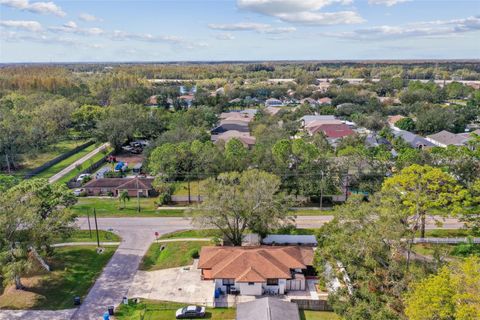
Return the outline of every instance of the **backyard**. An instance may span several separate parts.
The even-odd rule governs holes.
[[[116,247],[112,246],[106,247],[104,253],[97,254],[95,246],[73,246],[69,247],[56,248],[52,257],[46,260],[53,270],[48,273],[38,267],[34,268],[36,271],[21,279],[26,290],[17,290],[12,286],[5,288],[3,293],[0,297],[0,309],[46,309],[53,310],[73,308],[73,298],[76,296],[85,297],[92,285],[112,256],[115,251]]]

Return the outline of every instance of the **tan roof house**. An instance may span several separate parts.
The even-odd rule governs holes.
[[[278,294],[283,294],[290,289],[294,280],[296,289],[305,290],[305,278],[302,272],[313,265],[313,251],[312,247],[288,246],[228,247],[213,247],[209,246],[202,248],[198,265],[202,275],[202,280],[215,280],[215,289],[220,288],[224,292],[236,291],[243,295],[252,295],[259,296],[266,292]]]
[[[236,139],[240,140],[245,147],[249,148],[255,144],[256,140],[255,136],[251,136],[249,132],[243,132],[235,130],[229,130],[224,132],[214,135],[211,136],[211,140],[216,143],[216,142],[223,141],[226,143],[232,139],[236,138]]]
[[[114,196],[118,196],[121,191],[127,191],[130,197],[134,197],[138,196],[147,197],[153,194],[154,190],[152,186],[153,179],[149,178],[140,178],[136,177],[134,178],[107,178],[95,179],[90,181],[83,186],[87,195],[91,196],[106,195],[111,194]]]

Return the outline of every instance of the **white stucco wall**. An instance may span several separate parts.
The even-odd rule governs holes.
[[[236,283],[236,289],[237,287],[240,291],[240,294],[243,295],[254,295],[259,296],[257,295],[262,295],[262,284],[260,283],[254,283],[253,285],[249,285],[249,283]]]

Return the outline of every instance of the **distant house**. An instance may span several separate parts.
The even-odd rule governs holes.
[[[265,297],[266,298],[257,299],[252,301],[241,303],[237,305],[236,320],[300,320],[298,305],[295,303],[281,300],[277,298]]]
[[[240,120],[222,120],[218,126],[211,130],[211,134],[213,135],[217,135],[231,130],[236,131],[248,133],[250,132],[249,126],[249,122]]]
[[[220,142],[218,141],[223,141],[226,143],[232,139],[236,138],[237,139],[242,142],[243,145],[248,148],[252,147],[255,143],[256,142],[256,138],[250,135],[249,132],[242,132],[235,130],[229,130],[225,132],[224,132],[214,135],[211,136],[211,140],[215,143]]]
[[[147,100],[146,105],[149,106],[154,106],[158,105],[158,97],[155,95],[150,96]]]
[[[189,108],[190,107],[191,107],[193,103],[194,99],[195,99],[193,94],[189,94],[180,96],[179,97],[178,99],[185,102]]]
[[[139,196],[143,197],[147,197],[155,194],[154,190],[152,186],[153,179],[149,178],[140,178],[137,177],[133,178],[104,178],[92,180],[84,185],[85,191],[88,196],[92,196],[107,195],[118,196],[121,191],[127,191],[130,197],[135,197]]]
[[[316,132],[320,131],[324,133],[328,140],[329,139],[334,140],[355,134],[355,133],[348,125],[341,123],[343,124],[324,124],[318,127],[317,131]]]
[[[405,117],[401,115],[395,115],[393,116],[388,116],[387,121],[390,127],[395,130],[400,130],[394,124],[400,120],[404,119]]]
[[[325,98],[321,98],[317,100],[318,104],[321,105],[331,105],[332,101],[332,99],[328,97],[323,97]]]
[[[316,100],[312,98],[307,98],[300,100],[300,103],[303,104],[307,104],[311,106],[315,106],[319,104],[318,103],[317,100]]]
[[[265,107],[279,107],[284,106],[284,104],[281,100],[273,98],[272,98],[265,100]]]
[[[438,146],[442,147],[446,147],[450,145],[459,146],[463,145],[470,139],[464,135],[459,134],[455,134],[445,130],[444,130],[437,133],[427,136],[426,139],[427,140]]]
[[[329,120],[327,121],[333,120],[337,120],[335,116],[333,115],[307,115],[300,118],[301,123],[302,121],[302,126],[307,126],[310,122],[317,121],[322,121]]]
[[[265,112],[273,116],[275,115],[282,110],[280,107],[267,107],[266,109],[265,107]]]
[[[413,148],[422,149],[427,147],[431,147],[435,146],[435,144],[422,137],[412,133],[404,130],[397,129],[392,131],[392,132],[395,137],[403,139],[406,142]]]
[[[224,247],[208,246],[201,249],[198,265],[203,280],[210,280],[215,282],[215,289],[219,288],[224,292],[229,293],[234,291],[244,295],[260,296],[266,292],[278,294],[283,294],[294,286],[298,290],[305,290],[305,278],[304,273],[313,266],[313,248],[304,246],[291,246],[281,247],[269,246],[247,247]]]
[[[317,120],[310,122],[306,125],[304,126],[304,130],[310,134],[311,135],[312,135],[320,131],[322,126],[326,124],[337,124],[339,125],[344,123],[340,120],[336,119],[332,120]]]

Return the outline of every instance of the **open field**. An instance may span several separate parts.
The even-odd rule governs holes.
[[[55,158],[89,141],[85,139],[81,139],[79,140],[64,140],[51,145],[46,148],[35,155],[23,156],[23,160],[21,164],[21,169],[16,172],[19,173],[25,174],[30,170],[34,169]]]
[[[39,178],[49,178],[62,170],[77,160],[88,154],[90,152],[94,150],[99,145],[93,144],[84,149],[69,157],[54,165],[39,173],[36,177]]]
[[[163,209],[158,210],[156,204],[155,205],[156,198],[140,198],[140,212],[137,211],[138,207],[138,203],[137,198],[132,198],[126,202],[125,208],[119,209],[122,205],[117,198],[107,198],[79,197],[77,203],[71,208],[78,216],[86,216],[88,212],[91,216],[93,213],[93,208],[95,208],[96,212],[99,217],[113,217],[136,216],[161,217],[176,217],[183,216],[185,210],[181,209],[173,209],[171,210],[167,209],[161,210]]]
[[[88,230],[75,230],[71,237],[63,239],[59,239],[56,241],[57,243],[80,242],[96,242],[96,232],[94,228],[94,222],[92,217],[91,223],[92,229],[91,238]],[[118,242],[122,239],[115,233],[102,230],[99,230],[99,238],[100,242]]]
[[[33,273],[28,277],[23,278],[22,282],[26,289],[24,290],[16,290],[12,287],[8,287],[0,297],[0,308],[11,309],[47,309],[52,310],[65,309],[74,307],[72,299],[76,296],[84,297],[116,250],[116,247],[107,247],[102,255],[97,254],[95,246],[73,246],[69,247],[56,248],[53,256],[47,260],[53,270],[49,274],[44,271]]]
[[[162,235],[159,239],[173,239],[180,238],[178,239],[185,238],[201,238],[216,237],[220,237],[222,233],[218,230],[214,229],[204,229],[202,230],[186,230],[178,231]]]
[[[202,246],[212,245],[212,243],[208,241],[177,241],[165,243],[160,242],[152,244],[143,258],[139,268],[141,270],[148,271],[164,269],[190,265],[193,263],[193,256],[197,256]],[[164,250],[160,251],[161,246],[164,246]]]

